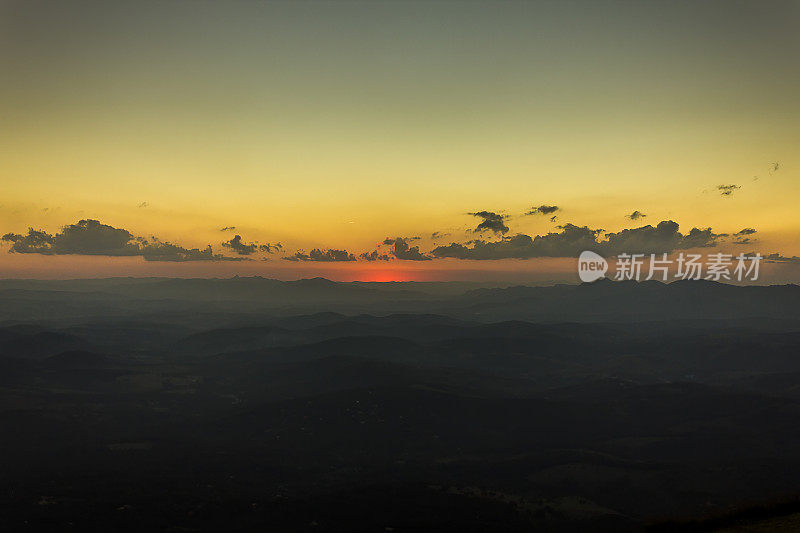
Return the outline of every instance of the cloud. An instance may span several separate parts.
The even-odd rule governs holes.
[[[398,240],[401,240],[406,242],[410,241],[419,240],[422,238],[418,236],[412,236],[414,237],[396,238],[385,238],[382,242],[383,245],[395,245]]]
[[[597,248],[597,234],[601,231],[567,224],[561,228],[561,232],[532,237],[522,234],[506,237],[499,241],[491,242],[480,240],[470,241],[471,246],[455,243],[435,248],[431,253],[437,257],[449,257],[463,259],[485,260],[511,258],[524,259],[536,257],[571,257],[579,255],[583,250]]]
[[[7,242],[11,242],[12,245],[9,251],[15,253],[29,253],[52,254],[53,236],[41,231],[29,228],[27,235],[8,233],[2,236],[1,240]]]
[[[745,236],[756,234],[757,230],[753,228],[744,228],[738,232],[734,233],[734,237],[733,244],[740,245],[754,244],[757,240]]]
[[[96,220],[79,220],[81,221],[63,227],[60,233],[53,235],[30,228],[27,235],[9,233],[3,236],[2,240],[13,243],[10,251],[16,253],[36,253],[48,255],[78,254],[83,255],[131,256],[141,255],[141,245],[134,240],[134,236],[129,231],[102,224]]]
[[[550,215],[561,209],[557,206],[553,205],[541,205],[537,207],[532,207],[529,211],[524,214],[529,215],[535,215],[539,214],[544,215]]]
[[[241,236],[237,234],[230,240],[222,243],[222,246],[230,249],[240,255],[250,255],[256,252],[259,248],[257,244],[253,243],[247,244],[242,242]]]
[[[64,226],[61,231],[53,235],[40,230],[29,229],[27,234],[6,233],[0,240],[13,243],[9,251],[13,253],[33,253],[47,255],[61,255],[140,256],[149,261],[214,261],[235,259],[212,253],[210,246],[204,250],[189,249],[153,238],[149,241],[140,237],[136,237],[127,230],[100,223],[98,220],[86,219],[73,224]]]
[[[236,230],[236,227],[234,226],[226,226],[226,227],[219,228],[221,232],[232,231]]]
[[[636,210],[629,214],[624,217],[627,218],[633,221],[639,220],[639,219],[647,217],[647,215],[640,211]]]
[[[509,227],[503,222],[506,217],[505,215],[497,214],[493,212],[483,211],[468,213],[473,216],[480,218],[484,220],[472,231],[479,233],[485,231],[491,231],[497,234],[504,234],[509,231]]]
[[[166,242],[154,240],[153,242],[141,241],[142,245],[141,254],[146,261],[181,262],[198,261],[234,261],[247,260],[244,258],[227,257],[219,254],[214,254],[211,245],[202,250],[195,248],[189,249]]]
[[[301,251],[296,252],[294,255],[282,258],[291,261],[331,262],[347,262],[356,260],[355,256],[345,250],[329,249],[324,251],[320,249],[314,249],[308,254],[306,254]]]
[[[539,257],[577,257],[583,250],[591,250],[606,256],[612,256],[622,253],[669,253],[673,250],[715,246],[721,236],[713,233],[710,228],[702,229],[694,228],[686,235],[680,234],[678,224],[672,221],[662,221],[655,227],[649,225],[633,229],[626,229],[616,233],[604,233],[605,240],[599,240],[602,230],[568,224],[558,227],[561,231],[533,237],[523,234],[519,234],[494,242],[476,240],[464,244],[454,243],[434,248],[431,254],[436,257],[485,260],[510,258],[523,259]]]
[[[385,261],[390,261],[391,257],[385,254],[381,254],[376,250],[369,253],[365,252],[359,255],[360,259],[368,261],[374,261],[378,260]]]
[[[144,201],[137,205],[138,208],[144,208],[149,207],[149,203],[146,201]]]
[[[431,251],[432,255],[438,258],[449,258],[483,260],[510,258],[525,258],[534,257],[532,249],[532,242],[531,237],[521,234],[511,237],[505,237],[499,242],[487,242],[482,240],[472,241],[471,247],[458,243],[452,243],[446,246],[438,246]]]
[[[393,239],[384,239],[384,244],[393,244],[392,254],[398,259],[402,260],[421,261],[430,260],[430,257],[420,252],[419,246],[415,246],[411,247],[408,243],[409,240],[416,240],[420,237],[402,238],[398,237]]]
[[[277,243],[267,243],[259,245],[259,250],[268,253],[273,253],[279,251],[283,251],[283,245],[279,242]]]
[[[697,228],[692,228],[689,233],[683,239],[676,249],[686,249],[706,247],[712,247],[717,245],[720,238],[725,236],[725,234],[714,234],[710,228],[701,229]]]
[[[783,263],[800,264],[800,257],[796,256],[789,257],[783,256],[778,253],[772,253],[767,255],[763,256],[765,262],[772,263]],[[750,255],[756,255],[751,253]]]
[[[717,190],[719,191],[722,196],[731,196],[736,190],[741,188],[741,186],[733,184],[726,185],[722,184],[717,186]]]
[[[668,253],[678,249],[685,249],[715,246],[722,235],[714,234],[710,228],[701,229],[693,227],[688,234],[684,235],[679,232],[679,225],[673,221],[661,221],[654,227],[650,225],[632,229],[625,229],[619,232],[605,234],[607,241],[600,244],[604,254],[615,255],[622,253]]]
[[[615,255],[619,253],[660,253],[672,251],[680,246],[685,237],[678,231],[679,225],[672,221],[661,221],[655,227],[648,225],[631,229],[624,229],[620,232],[604,234],[607,240],[603,244],[603,253],[610,255]]]
[[[282,251],[283,247],[280,243],[271,243],[259,244],[256,242],[250,244],[242,242],[241,236],[237,234],[230,240],[222,243],[222,246],[231,250],[240,255],[251,255],[259,251],[269,253],[273,253],[277,251]]]
[[[445,233],[436,231],[431,234],[431,239],[434,240],[452,235],[449,233]]]

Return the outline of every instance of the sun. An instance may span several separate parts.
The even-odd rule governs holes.
[[[373,270],[360,272],[357,278],[361,281],[370,282],[396,282],[415,281],[410,273],[396,270],[390,270],[382,269],[380,270]]]

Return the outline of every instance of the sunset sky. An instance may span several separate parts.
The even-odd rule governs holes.
[[[0,1],[0,236],[0,277],[210,276],[255,275],[285,279],[321,275],[336,279],[567,279],[575,273],[573,227],[595,230],[599,244],[610,237],[655,252],[676,252],[696,242],[716,250],[778,254],[786,277],[800,267],[800,232],[800,31],[800,2],[332,2],[24,2]],[[680,234],[649,231],[619,233],[665,221],[677,222]],[[557,234],[539,244],[513,244],[516,234],[533,237]],[[682,240],[693,228],[710,229],[704,241]],[[474,241],[501,244],[479,258]],[[28,228],[46,233],[45,241],[35,243]]]

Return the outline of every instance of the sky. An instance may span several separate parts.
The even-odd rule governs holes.
[[[800,31],[800,2],[454,2],[235,2],[22,2],[0,2],[0,277],[212,276],[255,275],[288,279],[318,275],[342,280],[573,279],[578,251],[675,253],[692,248],[770,254],[790,279],[800,251],[800,160]]]

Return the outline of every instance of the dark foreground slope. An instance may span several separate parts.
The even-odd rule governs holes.
[[[133,307],[116,289],[91,295],[121,312],[101,316],[45,286],[28,296],[17,319],[0,328],[0,469],[4,481],[0,495],[0,526],[3,530],[154,531],[617,531],[653,529],[713,530],[733,523],[692,517],[713,516],[744,502],[776,502],[800,493],[800,321],[787,310],[800,307],[795,287],[736,288],[711,284],[668,287],[612,285],[557,288],[519,288],[428,296],[427,310],[451,310],[446,313],[350,314],[319,304],[320,314],[293,315],[274,306],[270,311],[194,299],[141,297]],[[573,322],[526,321],[554,298],[573,299]],[[580,307],[600,298],[611,311],[638,302],[636,319],[619,311],[604,322]],[[702,318],[678,316],[681,308],[713,295],[721,300],[707,303]],[[757,520],[778,522],[798,508],[767,505]],[[72,315],[34,319],[24,314],[44,310],[73,304]],[[749,310],[721,311],[740,301],[751,301]],[[508,321],[484,321],[481,317],[507,314]],[[371,296],[388,309],[398,301]],[[193,306],[199,319],[175,310]]]

